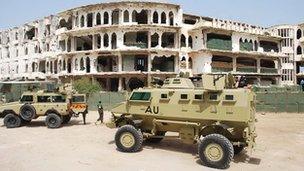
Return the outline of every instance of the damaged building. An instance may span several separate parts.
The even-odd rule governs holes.
[[[0,32],[0,82],[38,80],[56,80],[62,82],[68,82],[83,77],[89,77],[98,82],[105,91],[113,91],[130,90],[140,87],[147,86],[151,77],[158,77],[162,79],[175,76],[183,73],[193,77],[199,76],[205,73],[220,74],[230,72],[237,76],[245,76],[249,84],[257,84],[264,85],[289,83],[283,77],[284,61],[288,56],[282,43],[284,39],[277,28],[264,28],[243,23],[193,15],[185,14],[179,5],[166,3],[154,2],[120,1],[84,6],[72,9],[24,25],[20,27],[6,30]]]

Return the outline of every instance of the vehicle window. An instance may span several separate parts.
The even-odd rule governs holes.
[[[131,97],[130,100],[139,101],[149,101],[151,97],[151,93],[149,92],[134,92]]]
[[[187,100],[188,99],[188,95],[186,94],[181,94],[181,99],[183,100]]]
[[[37,99],[38,103],[46,103],[51,102],[51,96],[38,96]]]
[[[76,103],[85,102],[85,97],[83,96],[73,96],[72,98],[72,102]]]
[[[66,102],[66,101],[65,97],[61,96],[52,96],[53,100],[51,101],[59,103],[58,102],[60,103],[61,102]]]
[[[212,93],[211,92],[210,97],[209,99],[213,101],[216,101],[218,98],[218,94],[216,93]]]
[[[234,100],[234,96],[232,95],[226,95],[225,98],[225,100],[228,100],[233,101]]]
[[[203,100],[203,95],[201,94],[196,94],[195,96],[195,100]]]
[[[22,96],[22,97],[20,101],[23,102],[33,102],[33,96],[31,95],[26,95]]]
[[[168,97],[168,95],[166,94],[161,94],[161,99],[167,99]]]

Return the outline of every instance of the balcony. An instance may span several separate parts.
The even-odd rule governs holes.
[[[250,73],[257,73],[257,68],[255,67],[237,67],[236,71],[237,69],[237,72]]]
[[[219,67],[212,67],[212,71],[213,73],[222,72],[229,72],[233,71],[233,68],[229,68]]]

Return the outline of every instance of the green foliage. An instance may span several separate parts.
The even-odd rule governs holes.
[[[83,77],[83,78],[76,80],[73,85],[76,91],[80,93],[89,95],[97,92],[101,91],[101,89],[100,85],[96,82],[94,81],[92,82],[89,78]]]

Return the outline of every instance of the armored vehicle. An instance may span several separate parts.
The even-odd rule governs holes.
[[[145,88],[134,90],[130,95],[127,101],[119,105],[111,110],[113,116],[107,126],[110,128],[119,128],[115,136],[116,145],[121,152],[136,152],[140,150],[144,139],[151,143],[158,143],[165,137],[167,132],[174,132],[178,133],[178,138],[185,143],[193,144],[198,143],[198,152],[201,162],[207,166],[217,168],[227,168],[234,156],[242,151],[246,147],[249,152],[255,145],[255,139],[256,135],[255,130],[255,94],[249,89],[239,89],[235,88],[234,78],[229,75],[218,76],[208,75],[202,75],[202,88],[196,88],[190,79],[182,78],[174,78],[165,80],[163,86],[156,88]]]
[[[8,128],[13,128],[21,126],[22,123],[28,123],[37,118],[41,116],[46,116],[45,123],[48,128],[58,128],[63,124],[67,124],[70,120],[73,115],[78,116],[82,112],[87,112],[87,104],[83,105],[85,102],[85,98],[82,97],[85,95],[71,95],[70,99],[78,99],[82,100],[82,103],[78,105],[75,109],[71,107],[78,104],[79,100],[75,102],[65,97],[68,95],[57,92],[36,91],[38,92],[27,92],[23,93],[19,101],[15,102],[0,104],[0,116],[4,117],[4,125]]]

